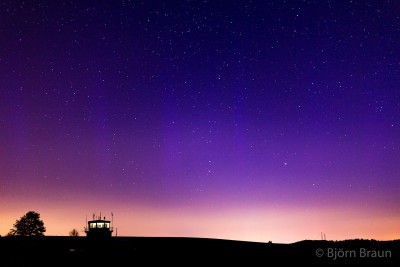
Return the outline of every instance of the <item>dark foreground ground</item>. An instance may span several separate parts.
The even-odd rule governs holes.
[[[283,264],[293,262],[297,265],[301,263],[312,263],[323,266],[332,264],[339,265],[352,265],[365,264],[377,266],[400,266],[400,240],[394,241],[379,241],[357,240],[333,242],[327,241],[303,241],[291,244],[261,243],[199,238],[158,238],[136,237],[113,237],[107,240],[92,240],[85,237],[53,237],[49,236],[40,238],[28,237],[0,237],[0,266],[136,266],[144,266],[160,264],[170,264],[174,266],[192,266],[197,264],[213,266],[217,264],[227,265],[264,266],[279,266]]]

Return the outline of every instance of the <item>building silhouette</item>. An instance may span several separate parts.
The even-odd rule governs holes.
[[[107,238],[112,236],[113,228],[110,221],[105,219],[105,216],[102,220],[100,215],[98,218],[87,222],[87,226],[85,228],[85,232],[87,236],[87,237],[100,238]]]

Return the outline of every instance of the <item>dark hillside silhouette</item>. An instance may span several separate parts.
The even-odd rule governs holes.
[[[198,238],[116,237],[101,240],[84,237],[0,237],[0,250],[4,256],[0,261],[1,266],[58,266],[57,263],[61,263],[66,266],[121,266],[150,265],[159,263],[190,266],[195,262],[204,265],[209,265],[213,263],[232,264],[245,263],[245,266],[262,265],[269,266],[277,262],[281,264],[293,262],[297,264],[304,263],[314,263],[320,266],[348,263],[352,265],[369,264],[376,266],[396,266],[400,259],[400,241],[385,241],[355,240],[335,242],[329,241],[305,241],[289,244],[260,243],[214,239]],[[380,255],[368,255],[360,254],[360,250],[380,252]],[[346,258],[342,252],[347,252]],[[334,259],[334,252],[338,257]]]

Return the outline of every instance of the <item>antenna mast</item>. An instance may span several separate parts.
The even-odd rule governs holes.
[[[321,230],[321,240],[326,240],[326,236],[324,232]]]

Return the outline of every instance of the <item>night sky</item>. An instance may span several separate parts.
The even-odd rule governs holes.
[[[46,235],[66,235],[74,228],[83,231],[86,215],[90,220],[94,212],[110,219],[112,211],[119,236],[188,236],[260,241],[293,242],[305,239],[319,239],[322,230],[328,239],[372,238],[384,240],[400,238],[400,2],[392,0],[362,1],[213,1],[209,0],[165,1],[9,1],[0,2],[0,235],[6,235],[15,221],[31,209],[40,213],[47,229]]]

